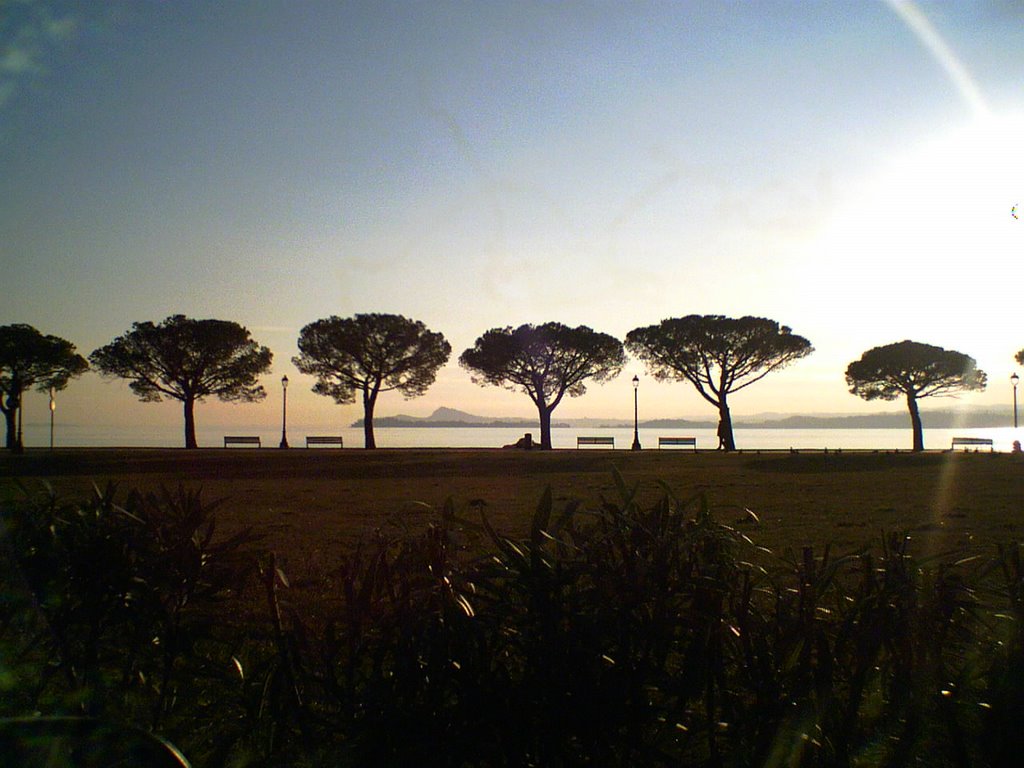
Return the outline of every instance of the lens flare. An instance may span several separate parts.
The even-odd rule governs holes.
[[[976,83],[960,60],[917,5],[911,0],[886,0],[890,8],[894,11],[947,74],[954,86],[977,116],[988,116],[989,108]]]
[[[971,109],[976,117],[990,123],[992,114],[973,77],[950,47],[913,0],[886,0],[887,4],[905,24],[945,72],[961,96]],[[957,458],[954,451],[950,450],[941,470],[936,489],[933,505],[933,529],[939,537],[944,516],[949,513],[950,490],[955,481]],[[1016,203],[1010,211],[1013,218],[1018,219]],[[929,535],[924,543],[927,549],[931,548],[933,542],[926,540],[933,538]]]

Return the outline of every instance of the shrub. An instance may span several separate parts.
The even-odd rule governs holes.
[[[80,711],[140,724],[171,736],[197,765],[402,765],[799,766],[1002,765],[1021,749],[1014,724],[1024,704],[1024,576],[1019,545],[1007,546],[991,557],[917,559],[904,535],[888,535],[876,549],[839,555],[802,549],[776,555],[756,546],[741,527],[716,520],[704,495],[682,500],[668,492],[647,507],[617,474],[617,499],[556,510],[549,492],[539,501],[528,536],[511,538],[493,529],[482,501],[459,513],[450,502],[436,511],[421,505],[412,529],[388,526],[339,557],[336,593],[318,596],[341,607],[324,623],[304,618],[272,553],[256,554],[250,532],[220,540],[214,535],[213,510],[187,491],[145,497],[132,493],[120,507],[109,490],[77,505],[45,499],[6,510],[4,610],[0,633],[6,667],[0,673],[7,713]],[[216,620],[255,586],[263,590],[267,618],[229,624]]]
[[[4,506],[0,587],[5,596],[0,635],[6,668],[0,671],[0,715],[20,715],[37,712],[97,717],[182,736],[181,741],[197,746],[206,737],[221,739],[211,731],[232,719],[220,694],[229,678],[240,629],[225,623],[224,606],[237,598],[250,579],[253,561],[249,547],[256,538],[248,531],[217,539],[214,514],[217,504],[202,504],[199,493],[182,489],[154,494],[128,493],[123,503],[116,502],[116,488],[111,485],[79,503],[65,503],[49,493]]]

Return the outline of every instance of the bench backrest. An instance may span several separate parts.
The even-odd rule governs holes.
[[[258,436],[224,436],[224,445],[226,448],[229,444],[250,445],[261,446],[261,438]]]
[[[577,445],[614,445],[614,437],[608,436],[599,436],[595,437],[577,437]]]
[[[951,443],[951,448],[960,445],[980,445],[993,446],[993,440],[989,438],[961,437],[953,437]]]
[[[696,437],[670,437],[659,437],[659,448],[664,445],[677,446],[691,446],[696,451]]]
[[[343,446],[343,438],[340,436],[306,436],[306,443],[307,447],[311,445],[332,445]]]

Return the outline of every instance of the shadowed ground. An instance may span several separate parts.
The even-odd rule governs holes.
[[[656,499],[662,492],[660,480],[682,500],[704,491],[720,521],[740,524],[755,541],[776,551],[830,543],[842,552],[878,541],[881,531],[908,531],[927,552],[948,548],[986,548],[1024,536],[1024,464],[1019,455],[980,453],[739,453],[730,455],[667,450],[639,452],[589,450],[524,453],[496,450],[266,450],[67,449],[54,451],[36,450],[0,457],[0,493],[5,499],[43,490],[45,481],[61,496],[81,495],[112,480],[122,489],[155,490],[180,484],[202,488],[204,499],[224,498],[218,520],[223,533],[252,525],[289,568],[303,570],[334,559],[331,553],[395,519],[416,526],[430,517],[416,501],[439,508],[450,496],[460,514],[476,516],[469,503],[481,499],[494,526],[511,535],[523,534],[543,489],[550,485],[558,508],[575,498],[590,506],[617,497],[611,468],[617,468],[629,484],[640,482],[642,502]]]

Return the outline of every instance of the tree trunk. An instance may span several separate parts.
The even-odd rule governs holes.
[[[19,382],[15,381],[11,383],[13,388],[6,400],[6,406],[3,410],[7,428],[6,447],[17,453],[23,450],[23,438],[21,430],[22,402],[22,392],[18,388]]]
[[[923,437],[923,428],[915,394],[907,393],[907,402],[911,418],[913,433],[913,452],[920,452],[924,450]]]
[[[551,433],[551,409],[545,404],[538,404],[539,417],[540,421],[540,435],[541,437],[540,450],[552,450]]]
[[[13,450],[16,448],[16,416],[17,410],[11,397],[7,399],[7,406],[3,409],[6,425],[6,448]]]
[[[194,398],[187,398],[183,401],[185,428],[185,445],[186,449],[194,449],[198,447],[196,438],[194,410],[195,402]]]
[[[728,452],[736,450],[730,411],[723,396],[719,406],[719,423],[718,427],[719,449]]]
[[[373,416],[376,398],[376,393],[363,389],[364,418],[364,445],[365,449],[375,449],[376,445],[373,428]]]

